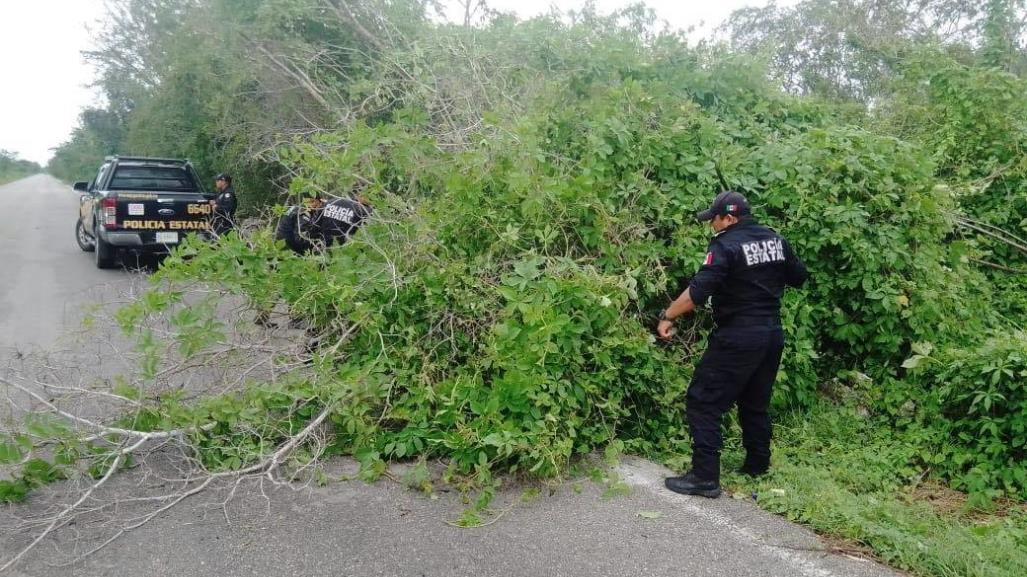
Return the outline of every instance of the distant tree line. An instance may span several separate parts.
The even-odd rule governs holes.
[[[19,159],[16,153],[5,150],[0,150],[0,184],[6,183],[15,180],[37,173],[42,172],[42,168],[39,164],[29,160]]]
[[[63,180],[87,179],[104,156],[115,153],[190,158],[205,179],[223,170],[232,173],[245,210],[268,204],[289,180],[289,170],[278,158],[281,145],[352,122],[356,117],[354,98],[364,98],[362,84],[386,47],[403,44],[427,26],[431,0],[376,0],[361,2],[328,0],[113,0],[97,31],[97,48],[85,55],[99,70],[98,85],[106,104],[84,110],[70,139],[57,149],[48,169]]]

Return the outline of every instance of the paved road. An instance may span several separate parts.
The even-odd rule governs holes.
[[[51,176],[37,175],[0,187],[0,311],[0,350],[15,348],[20,350],[53,347],[62,333],[77,326],[81,318],[82,308],[100,289],[121,283],[128,274],[121,270],[100,270],[95,267],[91,253],[82,253],[75,241],[74,233],[79,195]]]
[[[525,487],[510,484],[496,497],[496,508],[505,512],[486,527],[464,530],[445,523],[458,518],[465,506],[457,495],[440,491],[432,499],[390,480],[368,485],[358,481],[335,481],[326,486],[296,490],[242,486],[226,509],[220,506],[224,493],[200,494],[83,560],[65,564],[104,541],[112,529],[108,524],[84,521],[57,532],[13,570],[14,575],[57,577],[67,575],[96,576],[408,576],[412,577],[565,576],[886,577],[896,574],[872,562],[826,553],[820,540],[807,531],[758,509],[749,500],[724,497],[717,500],[678,496],[663,489],[662,478],[671,472],[646,461],[626,458],[617,470],[631,490],[629,495],[603,499],[603,486],[589,481],[568,481],[532,499],[523,499]],[[76,195],[52,178],[39,175],[1,188],[0,235],[0,338],[5,346],[53,346],[62,331],[77,325],[78,312],[90,296],[113,281],[131,281],[130,273],[96,270],[87,255],[79,253],[72,235]],[[4,520],[35,517],[47,509],[45,493],[21,505],[0,507],[0,565],[29,537],[10,530]],[[155,483],[137,470],[119,475],[109,489],[113,494]],[[335,476],[354,473],[354,462],[337,458],[328,465]],[[118,505],[124,516],[132,516],[133,502]]]

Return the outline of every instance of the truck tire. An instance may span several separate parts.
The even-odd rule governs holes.
[[[76,230],[75,232],[77,244],[82,251],[89,252],[93,252],[95,249],[95,241],[88,235],[84,229],[84,226],[80,218],[76,224]]]
[[[116,249],[102,239],[94,230],[95,253],[95,261],[97,269],[107,269],[114,268],[115,264]]]

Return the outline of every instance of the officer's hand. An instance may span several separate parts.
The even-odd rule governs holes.
[[[210,206],[215,207],[217,206],[216,200],[210,200],[209,202]]]
[[[660,338],[665,340],[669,340],[673,335],[675,331],[673,329],[673,322],[669,320],[660,320],[657,329],[657,333]]]

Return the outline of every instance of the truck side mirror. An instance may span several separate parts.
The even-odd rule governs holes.
[[[89,183],[84,181],[74,182],[73,188],[75,191],[82,192],[88,192]]]

